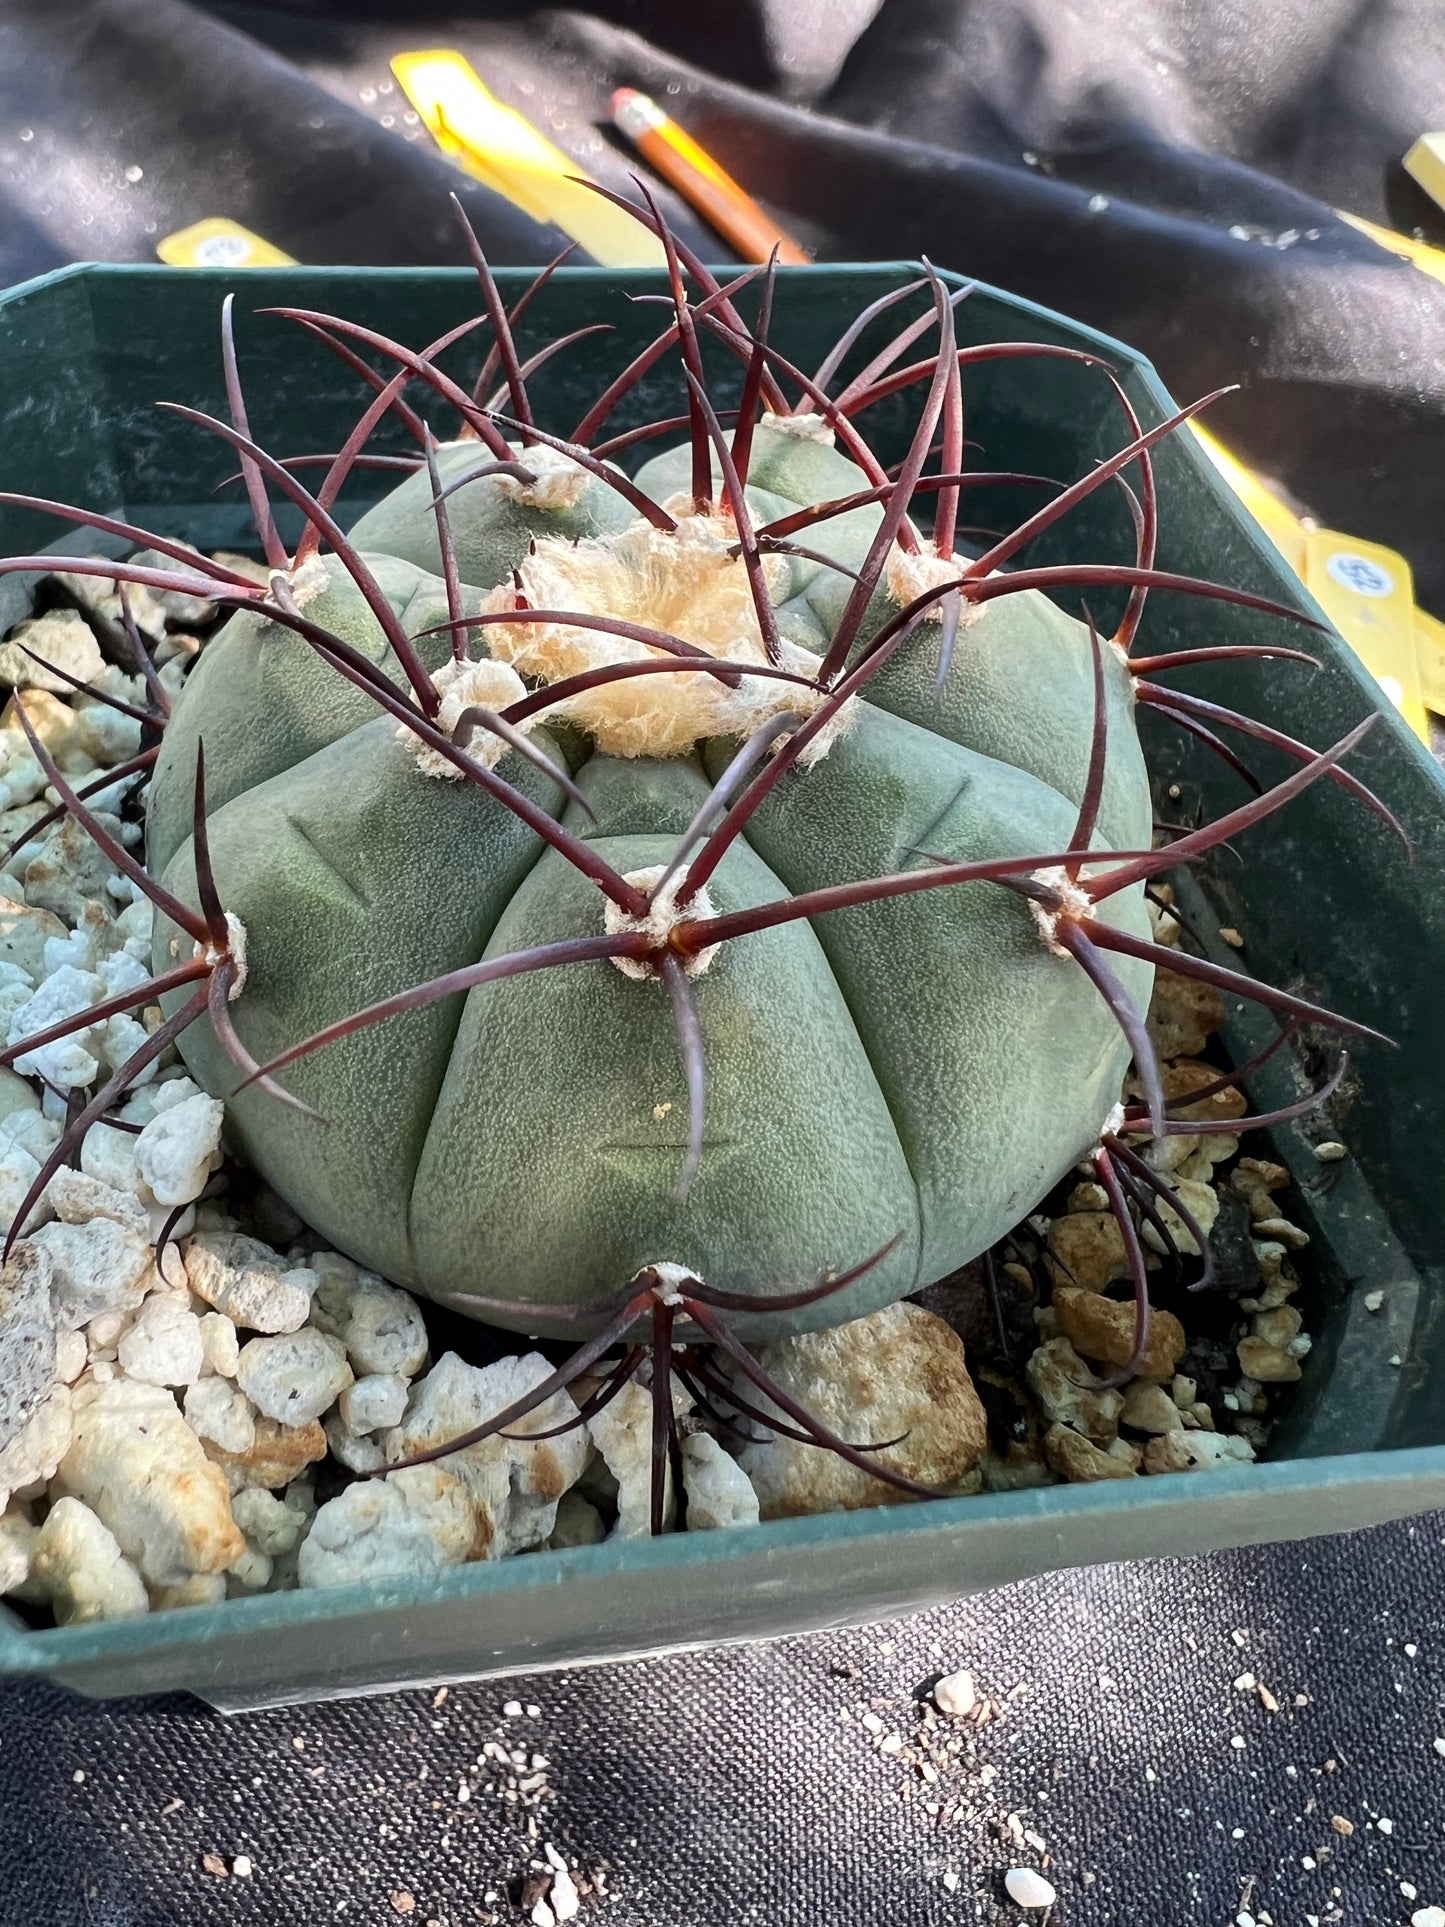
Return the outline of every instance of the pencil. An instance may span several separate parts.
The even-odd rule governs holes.
[[[807,265],[811,258],[796,242],[792,241],[718,164],[645,94],[623,87],[612,95],[613,124],[631,141],[651,167],[689,202],[748,262],[765,262],[776,248],[780,264]]]

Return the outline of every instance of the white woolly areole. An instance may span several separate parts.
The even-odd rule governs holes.
[[[737,529],[726,513],[695,513],[690,496],[678,495],[666,505],[679,521],[675,532],[663,532],[641,517],[615,534],[579,542],[542,536],[517,571],[525,607],[569,609],[658,630],[732,662],[766,667],[767,658],[744,562],[736,553]],[[702,671],[636,676],[564,699],[552,712],[590,733],[600,751],[620,757],[670,757],[687,754],[706,737],[749,734],[765,719],[789,708],[807,716],[825,699],[821,694],[768,677],[744,677],[736,690]],[[612,664],[659,659],[660,652],[626,637],[563,623],[497,625],[490,637],[491,651],[525,676],[547,684]],[[785,590],[789,566],[780,555],[763,557],[764,581],[774,596]],[[482,605],[486,613],[518,608],[515,583],[494,588]],[[815,674],[818,658],[784,645],[785,665],[805,675]]]
[[[1125,1122],[1126,1112],[1122,1102],[1115,1102],[1101,1125],[1100,1136],[1115,1135],[1121,1130]]]
[[[562,451],[539,444],[528,447],[515,443],[509,445],[517,461],[536,477],[533,483],[525,484],[510,476],[500,475],[493,478],[498,489],[525,505],[546,510],[560,510],[577,506],[594,478],[591,472]]]
[[[967,565],[966,559],[955,557],[941,558],[930,543],[924,543],[917,553],[908,553],[895,542],[885,564],[884,581],[889,598],[899,607],[905,607],[922,595],[946,583],[956,583]],[[977,606],[970,607],[965,600],[960,621],[966,623],[976,618],[981,611]]]
[[[633,917],[610,899],[605,906],[604,926],[607,936],[643,932],[660,948],[665,947],[670,932],[679,922],[715,915],[714,905],[705,887],[696,890],[686,906],[678,907],[677,896],[687,872],[682,867],[651,902],[645,918]],[[647,960],[615,955],[610,960],[623,975],[638,982],[658,977],[658,972]],[[685,974],[692,979],[705,973],[721,947],[714,944],[681,961]],[[652,891],[664,873],[665,865],[657,865],[626,874],[623,880],[641,892]]]
[[[834,428],[822,414],[810,412],[779,414],[768,412],[763,415],[760,426],[768,430],[833,447],[836,438]]]
[[[508,664],[485,658],[478,662],[449,660],[433,675],[432,682],[442,699],[435,726],[452,740],[462,716],[469,707],[480,706],[500,711],[527,693],[520,677]],[[460,779],[464,773],[437,750],[427,744],[404,722],[395,731],[396,739],[408,745],[421,772],[434,778]],[[500,736],[479,726],[466,744],[466,754],[489,769],[495,766],[509,746]],[[518,725],[524,732],[532,728],[532,718]]]
[[[1050,889],[1062,900],[1056,909],[1031,899],[1030,907],[1046,947],[1056,956],[1068,958],[1070,953],[1057,939],[1057,926],[1061,917],[1087,917],[1095,907],[1093,900],[1063,866],[1052,866],[1032,872],[1031,881]]]
[[[297,606],[303,608],[329,586],[330,578],[326,565],[319,554],[313,553],[300,566],[289,571],[273,571],[271,578],[273,593],[278,579],[289,591]]]
[[[684,1296],[683,1286],[700,1282],[692,1268],[670,1261],[658,1261],[644,1268],[654,1273],[659,1283],[652,1288],[654,1295],[661,1303],[675,1307],[681,1304]]]
[[[213,968],[228,956],[233,966],[234,974],[227,993],[227,1002],[234,1002],[243,990],[247,974],[247,933],[240,919],[231,912],[225,912],[227,943],[224,949],[212,944],[195,943],[193,956],[203,960]]]

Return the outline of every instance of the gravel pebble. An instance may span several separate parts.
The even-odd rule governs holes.
[[[932,1696],[940,1711],[953,1718],[963,1719],[974,1710],[978,1700],[972,1675],[964,1669],[940,1678],[934,1686]]]
[[[1006,1872],[1004,1883],[1009,1896],[1019,1907],[1030,1910],[1039,1910],[1053,1906],[1057,1898],[1056,1891],[1049,1881],[1033,1869],[1017,1867]]]

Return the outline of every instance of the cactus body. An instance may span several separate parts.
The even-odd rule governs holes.
[[[602,961],[486,985],[349,1037],[292,1067],[285,1080],[327,1123],[285,1109],[255,1086],[230,1099],[229,1116],[247,1157],[326,1238],[405,1285],[441,1301],[467,1291],[536,1305],[526,1329],[549,1330],[548,1309],[587,1305],[663,1256],[742,1294],[850,1266],[897,1237],[889,1256],[828,1303],[742,1323],[756,1335],[854,1318],[957,1268],[1007,1231],[1094,1141],[1118,1094],[1129,1048],[1084,972],[1048,948],[1026,900],[987,882],[836,911],[730,941],[693,984],[710,1071],[707,1136],[697,1180],[681,1205],[671,1196],[688,1115],[666,994]],[[234,1021],[259,1059],[376,1000],[466,962],[601,931],[598,891],[508,811],[469,785],[425,774],[395,726],[282,633],[242,614],[213,643],[177,708],[153,802],[152,857],[177,895],[195,901],[187,782],[197,736],[207,751],[211,855],[222,898],[248,931],[248,976]],[[958,861],[1069,848],[1093,735],[1092,663],[1085,629],[1038,596],[1013,596],[965,627],[943,697],[934,694],[938,627],[896,658],[820,761],[785,776],[707,886],[719,913],[907,866],[914,851]],[[584,737],[574,773],[596,822],[512,752],[498,769],[629,876],[663,863],[737,743],[723,730],[662,756],[592,750]],[[555,527],[559,569],[594,541],[610,568],[650,570],[657,542],[598,485],[583,491],[584,548],[571,551],[579,507],[526,509],[490,478],[458,492],[468,593],[493,591]],[[424,540],[425,483],[413,478],[364,518],[359,539],[394,541],[410,560],[372,563],[410,631],[439,620],[441,587],[414,566],[435,558]],[[758,518],[859,486],[858,470],[828,447],[761,427],[750,490]],[[1151,815],[1125,674],[1110,656],[1111,751],[1099,846],[1141,848]],[[821,654],[849,581],[811,561],[777,558],[772,577],[786,641]],[[375,621],[330,561],[314,606],[376,662],[387,658]],[[238,1075],[204,1023],[181,1044],[194,1076],[230,1098]],[[865,509],[818,530],[813,546],[858,561],[879,514]],[[1146,936],[1141,895],[1130,890],[1108,904],[1105,918]],[[656,497],[674,493],[677,457],[662,457],[638,477]],[[727,700],[712,678],[676,676],[679,699]],[[1147,1000],[1150,966],[1121,958],[1118,971],[1136,1000]],[[158,940],[158,969],[179,954],[169,925]],[[489,630],[493,652],[517,651],[511,631]],[[443,636],[423,648],[430,668],[449,653]]]

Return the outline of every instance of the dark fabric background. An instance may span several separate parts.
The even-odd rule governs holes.
[[[482,1790],[457,1801],[485,1741],[522,1734],[552,1762],[540,1836],[609,1872],[617,1926],[918,1927],[1019,1918],[1002,1897],[1001,1870],[1039,1857],[1023,1828],[1046,1841],[1063,1919],[1080,1927],[1156,1927],[1253,1919],[1392,1927],[1445,1890],[1445,1520],[1431,1519],[1346,1540],[1048,1578],[871,1632],[484,1687],[224,1720],[189,1701],[94,1707],[42,1686],[0,1688],[0,1927],[184,1927],[213,1922],[471,1923],[512,1906],[533,1852],[518,1818]],[[1231,379],[1244,387],[1215,417],[1222,435],[1324,521],[1405,550],[1426,600],[1445,613],[1445,290],[1338,221],[1335,206],[1445,242],[1445,219],[1404,176],[1398,161],[1417,132],[1445,125],[1445,16],[1435,0],[861,0],[621,0],[592,14],[296,2],[288,7],[153,0],[0,0],[0,282],[79,258],[150,259],[157,236],[205,215],[231,215],[307,262],[457,260],[444,193],[457,182],[391,87],[387,58],[405,45],[459,45],[494,85],[603,179],[624,183],[632,160],[594,127],[615,84],[654,92],[823,259],[921,253],[1079,315],[1147,350],[1182,398]],[[868,1708],[907,1741],[927,1678],[963,1664],[1006,1706],[939,1790],[961,1816],[943,1828],[898,1793],[911,1776],[858,1723]],[[474,220],[497,261],[545,260],[559,242],[473,183],[462,185]],[[204,1853],[254,1862],[249,1881],[206,1873]],[[542,1707],[536,1721],[499,1719],[510,1697]],[[1281,1710],[1231,1682],[1248,1671],[1267,1684]]]

